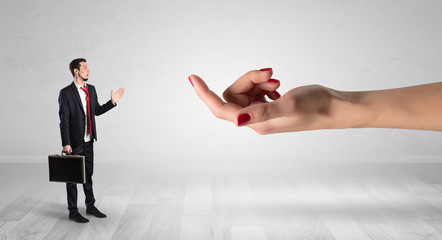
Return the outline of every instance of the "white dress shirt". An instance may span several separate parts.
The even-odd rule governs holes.
[[[86,93],[80,88],[83,86],[81,86],[74,81],[75,86],[76,86],[79,93],[83,108],[85,115],[85,128],[84,141],[87,142],[91,141],[92,139],[92,138],[89,131],[88,130],[88,115],[87,106]],[[87,89],[87,86],[85,82],[85,86]],[[91,110],[92,112],[92,109]]]

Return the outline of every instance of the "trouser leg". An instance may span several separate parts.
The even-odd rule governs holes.
[[[77,204],[77,188],[76,183],[68,183],[66,184],[67,188],[67,195],[68,209],[70,213],[76,212],[78,211]]]
[[[77,204],[77,199],[78,195],[77,190],[77,184],[75,183],[67,183],[66,186],[67,191],[67,195],[68,209],[70,213],[76,212],[78,211]],[[73,146],[72,149],[72,155],[83,155],[83,146],[81,145],[77,146]]]
[[[83,184],[83,188],[85,195],[85,203],[87,208],[90,208],[94,206],[95,200],[93,190],[93,183],[92,179],[94,164],[93,142],[93,140],[85,143],[84,146],[85,165],[86,175],[86,182],[87,183]]]

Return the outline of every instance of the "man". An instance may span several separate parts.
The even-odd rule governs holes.
[[[119,89],[115,94],[111,90],[111,99],[103,105],[99,104],[95,87],[87,83],[90,70],[87,65],[86,60],[82,58],[71,60],[69,67],[74,79],[73,83],[59,91],[59,106],[60,128],[63,150],[66,154],[81,155],[85,156],[86,183],[82,185],[86,197],[85,201],[87,209],[86,214],[101,218],[107,217],[94,206],[95,200],[92,187],[93,163],[93,145],[94,139],[97,140],[97,133],[95,121],[95,117],[104,113],[115,107],[120,98],[124,95],[124,89]],[[78,212],[77,203],[77,187],[75,183],[67,183],[67,197],[69,213],[69,219],[82,224],[90,221],[85,218]]]

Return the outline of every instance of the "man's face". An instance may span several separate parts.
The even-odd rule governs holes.
[[[81,80],[86,81],[88,80],[88,77],[90,70],[88,67],[86,62],[80,62],[80,66],[79,70],[76,71],[78,71],[78,75],[77,75]]]

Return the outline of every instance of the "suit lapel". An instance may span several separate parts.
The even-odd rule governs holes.
[[[82,102],[80,98],[80,96],[78,92],[78,90],[74,82],[72,82],[71,87],[74,95],[81,110],[85,116],[86,116],[86,115],[83,108]]]

